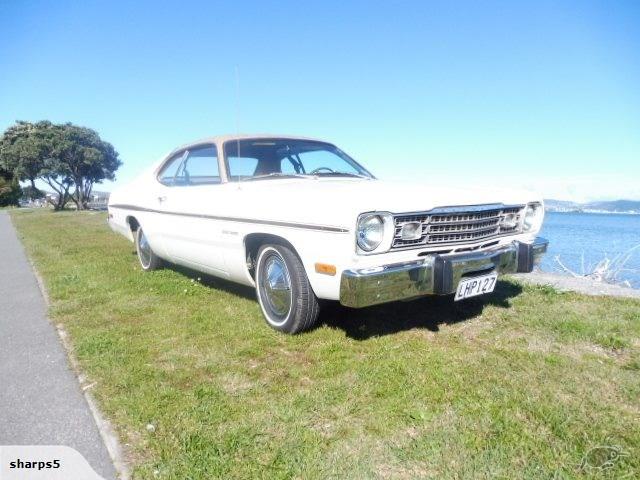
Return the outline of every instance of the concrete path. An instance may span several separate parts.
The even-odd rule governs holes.
[[[65,445],[76,449],[84,456],[96,472],[106,479],[116,479],[116,472],[78,381],[71,369],[55,328],[46,318],[46,306],[33,272],[6,212],[0,211],[0,445]]]

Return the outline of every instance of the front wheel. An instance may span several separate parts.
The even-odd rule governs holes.
[[[258,300],[266,321],[272,328],[286,333],[295,334],[312,328],[316,323],[319,313],[319,304],[306,275],[303,265],[297,255],[287,246],[275,244],[269,244],[261,247],[258,253],[256,272],[256,288]]]

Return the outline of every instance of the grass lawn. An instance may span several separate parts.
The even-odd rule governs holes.
[[[136,478],[208,479],[213,478],[409,478],[637,478],[640,473],[640,301],[590,297],[503,281],[492,296],[455,304],[447,297],[354,310],[329,305],[321,315],[322,326],[304,335],[286,336],[267,328],[252,290],[179,269],[142,273],[130,242],[108,230],[104,213],[90,213],[12,210],[10,215],[47,286],[52,304],[51,318],[68,329],[79,364],[95,385],[92,390],[106,415],[112,420],[127,451]],[[610,451],[594,447],[616,447],[624,453],[607,469],[592,468]]]

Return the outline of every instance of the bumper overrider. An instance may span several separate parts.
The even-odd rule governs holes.
[[[432,254],[415,261],[392,264],[373,268],[346,270],[342,273],[340,289],[340,304],[356,308],[427,295],[445,295],[455,293],[461,279],[495,272],[499,274],[512,273],[530,273],[547,250],[548,240],[538,236],[531,244],[517,241],[491,249],[447,255]]]

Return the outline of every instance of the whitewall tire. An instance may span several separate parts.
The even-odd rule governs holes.
[[[266,321],[272,328],[286,333],[295,334],[312,328],[316,323],[319,313],[319,302],[312,289],[303,266],[297,255],[288,246],[277,244],[268,244],[261,247],[258,253],[255,276],[256,290],[259,303]]]
[[[143,229],[140,226],[135,233],[135,242],[138,259],[143,270],[150,271],[162,268],[163,264],[162,259],[155,254],[152,249],[144,233]]]

